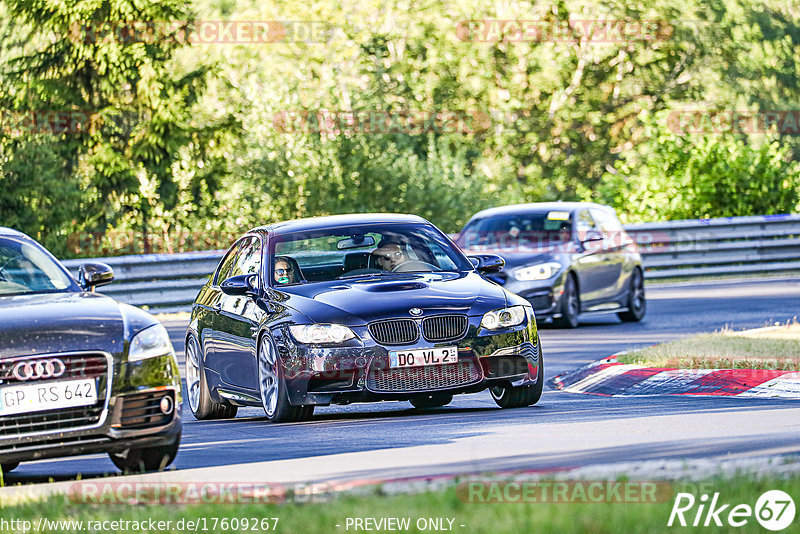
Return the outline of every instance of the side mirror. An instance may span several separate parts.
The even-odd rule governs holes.
[[[506,261],[500,256],[489,254],[482,254],[478,255],[471,255],[467,257],[476,268],[479,273],[496,273],[502,271]]]
[[[102,263],[96,263],[85,263],[80,266],[78,273],[78,282],[82,289],[93,292],[98,287],[109,284],[114,280],[114,275],[113,270],[109,265]]]
[[[588,231],[580,241],[582,243],[597,241],[603,240],[603,236],[602,233],[595,231]]]
[[[248,274],[246,275],[239,275],[228,278],[221,283],[220,288],[222,292],[228,295],[242,295],[257,296],[257,291],[255,287],[255,280],[256,274]]]

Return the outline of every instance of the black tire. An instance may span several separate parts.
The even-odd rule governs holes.
[[[272,423],[298,422],[308,420],[313,416],[315,405],[291,405],[289,398],[284,373],[276,347],[268,336],[263,336],[259,343],[257,355],[258,359],[259,389],[262,405],[268,420]]]
[[[19,462],[7,462],[9,463],[4,463],[0,464],[0,470],[1,468],[3,474],[11,472],[19,466]]]
[[[502,408],[514,408],[530,406],[535,404],[540,400],[543,390],[544,381],[543,360],[540,354],[536,384],[525,386],[516,387],[506,386],[497,386],[490,388],[491,395],[498,406]]]
[[[236,416],[239,407],[215,402],[210,396],[205,373],[204,363],[200,346],[193,335],[187,339],[186,348],[186,360],[185,365],[186,369],[187,397],[191,411],[196,419],[201,420],[230,419]],[[193,366],[192,359],[196,356],[197,371],[191,371],[189,366]],[[198,381],[196,385],[190,384],[190,379],[193,383],[192,374],[196,372]],[[192,387],[197,387],[197,399],[192,399]]]
[[[629,293],[627,303],[628,310],[624,312],[618,312],[618,317],[625,322],[639,322],[644,318],[646,311],[646,302],[644,284],[644,279],[642,271],[637,266],[631,275]]]
[[[553,321],[554,326],[561,328],[576,328],[578,325],[578,317],[580,310],[580,300],[574,275],[568,272],[564,288],[564,292],[562,295],[559,306],[559,310],[561,317],[555,318]]]
[[[453,399],[453,395],[446,393],[433,393],[431,394],[421,395],[410,399],[410,403],[417,409],[426,409],[440,407],[448,405]]]
[[[156,447],[137,449],[132,449],[118,453],[109,453],[109,456],[113,463],[122,471],[126,473],[138,473],[156,471],[162,471],[172,463],[177,455],[181,438],[180,432],[173,442],[167,445]]]

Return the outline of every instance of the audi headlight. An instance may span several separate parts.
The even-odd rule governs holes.
[[[175,353],[167,331],[160,323],[146,328],[135,335],[131,341],[128,353],[128,362],[139,361],[150,358],[162,356]]]
[[[518,269],[513,274],[515,278],[519,281],[546,280],[556,275],[561,268],[561,264],[557,262],[548,262]]]
[[[524,306],[518,305],[489,312],[485,314],[481,322],[481,326],[486,329],[493,330],[516,326],[522,323],[525,319],[526,315]]]
[[[307,344],[341,343],[356,337],[355,333],[349,328],[345,326],[337,324],[314,324],[310,325],[295,325],[289,327],[291,334],[298,342]]]

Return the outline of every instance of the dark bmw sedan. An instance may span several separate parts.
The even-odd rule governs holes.
[[[505,261],[505,269],[489,276],[493,281],[530,301],[538,318],[552,318],[557,327],[577,327],[579,314],[616,313],[622,321],[641,321],[645,314],[646,306],[641,258],[634,243],[624,230],[612,208],[592,203],[555,202],[506,206],[481,211],[470,219],[456,239],[457,244],[468,253],[489,253],[501,255]]]
[[[190,407],[197,419],[234,418],[238,406],[262,406],[271,422],[295,421],[310,418],[315,406],[386,400],[409,400],[417,409],[447,405],[455,394],[489,390],[496,403],[503,408],[530,406],[540,399],[543,381],[543,365],[534,314],[528,302],[480,276],[502,268],[502,259],[488,254],[468,259],[440,230],[420,217],[394,214],[364,215],[336,216],[287,222],[256,228],[241,237],[229,250],[196,299],[187,333],[186,375]]]
[[[85,263],[80,270],[79,282],[46,250],[35,241],[20,232],[0,227],[0,463],[4,472],[14,469],[20,462],[79,454],[107,452],[117,467],[126,471],[154,470],[166,467],[176,456],[181,434],[180,406],[181,402],[179,370],[167,332],[155,318],[141,310],[93,292],[95,287],[109,283],[114,277],[109,266],[97,263]]]

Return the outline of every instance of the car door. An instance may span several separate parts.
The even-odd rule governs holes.
[[[229,295],[221,293],[219,312],[216,318],[214,331],[217,369],[223,382],[240,388],[257,389],[256,340],[260,313],[256,301],[252,296],[242,295]],[[234,261],[233,266],[228,276],[252,275],[255,288],[261,287],[262,243],[261,237],[256,234],[244,238]]]
[[[217,361],[218,350],[216,336],[216,330],[219,320],[219,315],[224,295],[220,288],[221,282],[228,278],[233,267],[237,254],[242,243],[241,239],[231,247],[223,258],[212,278],[211,284],[204,293],[202,304],[204,314],[208,314],[209,320],[204,322],[209,325],[201,333],[201,343],[205,351],[205,367],[207,372],[219,374]]]
[[[602,243],[602,234],[588,208],[583,208],[575,216],[577,237],[580,245],[574,262],[579,283],[581,306],[582,311],[602,297],[602,285],[604,264],[606,260]]]
[[[610,211],[596,208],[591,208],[591,213],[603,235],[602,245],[604,256],[603,267],[598,281],[602,289],[601,298],[611,300],[623,292],[623,279],[622,272],[625,259],[625,244],[623,228],[614,214]]]

